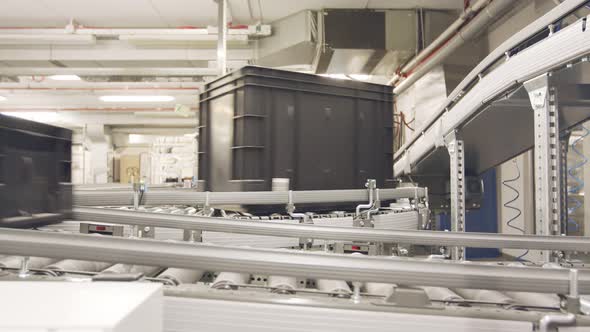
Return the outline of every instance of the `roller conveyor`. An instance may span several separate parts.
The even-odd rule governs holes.
[[[177,285],[195,283],[203,277],[204,271],[200,270],[196,270],[173,268],[168,268],[160,274],[159,273],[158,277],[164,279],[168,279],[172,281]]]
[[[108,268],[114,264],[111,263],[101,262],[81,260],[65,259],[46,266],[43,268],[59,272],[68,271],[81,271],[96,272],[100,272]]]
[[[345,332],[402,330],[407,331],[547,331],[542,323],[554,318],[574,317],[577,330],[590,325],[589,307],[582,296],[581,310],[572,309],[579,294],[590,294],[590,270],[571,257],[578,251],[590,251],[590,241],[584,237],[541,236],[442,232],[417,230],[429,227],[428,192],[425,188],[380,189],[377,201],[370,199],[370,190],[303,191],[285,192],[201,192],[164,186],[151,188],[140,196],[128,185],[74,187],[73,221],[47,226],[34,231],[0,230],[0,261],[0,280],[41,280],[91,282],[118,280],[116,287],[126,287],[126,283],[161,283],[165,296],[165,326],[169,331],[184,332],[196,328],[217,331],[316,331],[328,329]],[[515,108],[518,112],[530,108],[529,100],[523,98],[522,82],[550,71],[555,82],[566,88],[577,71],[585,78],[590,70],[587,57],[590,51],[584,20],[562,29],[543,41],[502,61],[497,50],[493,53],[494,61],[480,64],[450,97],[434,118],[396,154],[395,174],[448,174],[444,137],[459,129],[465,139],[468,170],[478,173],[530,146],[528,141],[519,138],[505,150],[478,153],[492,145],[490,132],[498,129],[498,112]],[[540,268],[534,260],[518,266],[461,262],[459,257],[448,253],[458,247],[465,247],[545,250],[553,252],[557,268]],[[362,204],[356,213],[303,214],[300,208],[294,215],[293,205],[320,204],[322,211],[332,211],[331,203]],[[563,5],[528,28],[536,32],[562,18],[584,2],[575,0],[566,0]],[[590,112],[566,99],[558,100],[566,110],[581,110],[565,113],[564,129],[590,116]],[[81,235],[81,224],[125,226],[123,231],[116,234]],[[499,141],[513,137],[513,130],[530,131],[525,117],[518,114]],[[266,208],[273,204],[281,214],[255,216],[241,212],[253,206]],[[145,226],[155,231],[154,239],[141,238]],[[525,32],[514,36],[519,43],[525,41]],[[509,42],[505,49],[510,52],[518,43]],[[25,266],[28,257],[29,274],[19,273]],[[397,257],[416,253],[420,258]],[[284,249],[260,249],[256,247],[280,247]],[[43,268],[54,270],[44,274]],[[401,200],[387,207],[390,201]]]

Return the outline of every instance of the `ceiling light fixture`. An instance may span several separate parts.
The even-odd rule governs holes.
[[[104,102],[170,102],[176,99],[172,96],[153,96],[133,95],[129,96],[115,95],[110,95],[108,96],[100,96],[100,100]]]
[[[75,75],[53,75],[49,76],[50,79],[60,81],[80,81],[81,79],[79,76]]]
[[[355,80],[364,81],[368,80],[372,77],[370,75],[362,74],[350,74],[349,77]]]
[[[8,99],[7,98],[2,96],[0,96],[0,101],[4,101]]]

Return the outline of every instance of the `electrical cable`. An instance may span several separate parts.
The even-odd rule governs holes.
[[[511,224],[522,215],[522,210],[519,208],[512,205],[515,202],[520,198],[520,191],[509,183],[513,183],[519,180],[521,177],[520,169],[516,160],[516,159],[511,160],[515,166],[517,174],[514,178],[502,181],[502,185],[512,190],[516,195],[510,200],[503,204],[504,207],[511,210],[516,211],[516,215],[515,215],[507,221],[506,225],[511,228],[520,232],[524,235],[526,233],[524,228],[519,227]],[[524,253],[514,259],[520,261],[527,261],[522,258],[526,256],[529,252],[528,248]]]
[[[581,158],[577,163],[568,168],[567,175],[577,183],[568,189],[568,194],[579,194],[584,187],[585,184],[583,179],[576,174],[578,169],[583,169],[584,165],[590,160],[577,148],[578,144],[584,140],[590,133],[590,131],[585,126],[581,125],[579,128],[583,130],[583,134],[572,142],[571,149],[577,156]],[[570,195],[568,198],[568,208],[567,229],[569,234],[569,225],[575,226],[574,231],[579,231],[579,225],[573,217],[574,213],[580,208],[582,207],[582,202],[577,198]]]

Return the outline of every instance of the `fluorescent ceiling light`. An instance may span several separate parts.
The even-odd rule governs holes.
[[[129,96],[112,95],[108,96],[100,96],[100,100],[104,102],[170,102],[176,99],[172,96],[151,96],[135,95]]]
[[[35,112],[13,111],[11,112],[1,112],[1,114],[20,118],[33,121],[45,123],[54,123],[59,120],[59,116],[57,112],[47,112],[43,111]]]
[[[328,77],[330,78],[348,80],[352,79],[354,80],[365,81],[370,79],[371,77],[370,75],[362,74],[320,74],[320,76]]]
[[[4,101],[8,99],[7,98],[2,96],[0,96],[0,101]]]
[[[350,78],[346,76],[348,75],[342,74],[320,74],[320,76],[328,77],[330,78],[337,79],[350,80]]]
[[[0,34],[0,45],[87,45],[96,44],[96,37],[93,35],[67,34],[23,34]]]
[[[50,79],[60,81],[80,81],[81,79],[79,76],[75,75],[53,75],[49,76]]]
[[[349,76],[353,79],[356,80],[365,81],[370,79],[371,77],[370,75],[362,74],[351,74],[347,76]]]

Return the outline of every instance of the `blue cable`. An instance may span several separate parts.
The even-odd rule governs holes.
[[[517,226],[511,224],[522,215],[522,210],[516,207],[511,205],[513,203],[517,201],[520,197],[520,192],[516,188],[509,184],[515,182],[520,179],[521,175],[519,166],[515,159],[512,159],[513,162],[516,168],[517,174],[514,178],[502,181],[502,184],[513,191],[515,193],[515,197],[502,205],[506,208],[518,212],[511,219],[507,221],[506,225],[511,228],[516,230],[520,232],[524,235],[526,230]],[[529,253],[528,248],[523,254],[515,258],[515,260],[520,261],[524,261],[523,257]]]
[[[572,150],[580,159],[577,163],[568,168],[568,174],[577,184],[567,189],[569,194],[578,194],[584,187],[584,179],[576,175],[577,169],[583,169],[584,165],[589,161],[587,157],[582,152],[578,150],[577,145],[584,140],[584,138],[590,134],[590,130],[588,130],[585,126],[581,125],[580,128],[584,131],[583,135],[574,140],[571,145]],[[572,202],[573,204],[568,204],[568,217],[567,221],[568,225],[568,232],[570,224],[576,227],[572,231],[579,231],[579,225],[573,218],[573,214],[582,206],[582,202],[578,199],[574,197],[568,197],[568,203]]]

